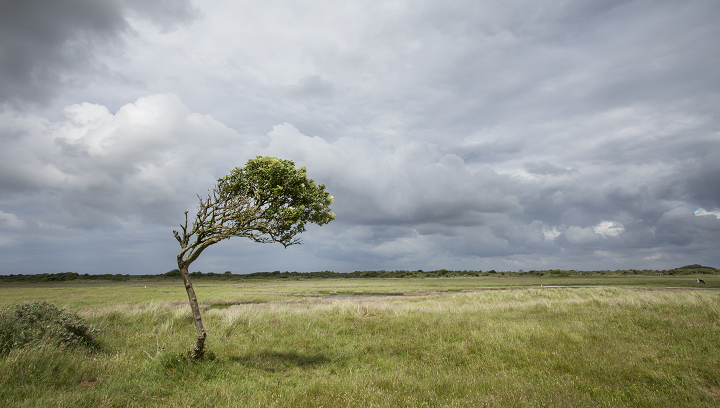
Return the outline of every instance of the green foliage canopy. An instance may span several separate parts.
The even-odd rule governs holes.
[[[325,184],[317,184],[307,176],[305,167],[296,168],[293,161],[259,156],[248,161],[246,166],[233,169],[230,174],[218,179],[218,190],[230,196],[246,197],[250,199],[252,208],[260,211],[251,211],[252,214],[260,213],[255,224],[257,231],[266,236],[258,240],[262,242],[275,241],[287,246],[300,242],[294,237],[305,231],[305,223],[326,224],[336,218],[330,207],[334,199],[325,189]],[[238,211],[236,220],[239,224],[244,222],[246,214]]]
[[[187,212],[185,225],[181,225],[182,232],[174,231],[175,236],[182,248],[178,258],[180,268],[193,262],[205,248],[222,240],[234,237],[245,237],[260,243],[280,242],[284,247],[301,243],[297,235],[305,231],[307,222],[323,225],[333,220],[335,216],[331,207],[333,199],[325,189],[324,184],[317,184],[307,176],[305,167],[295,168],[294,162],[273,157],[258,156],[254,159],[249,160],[245,166],[233,169],[230,174],[219,178],[215,189],[204,199],[200,198],[199,208],[191,228],[188,227]]]

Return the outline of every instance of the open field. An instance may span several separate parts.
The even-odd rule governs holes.
[[[100,350],[36,348],[14,350],[0,358],[0,405],[7,406],[348,406],[353,407],[376,406],[589,406],[720,406],[720,277],[703,275],[707,285],[696,285],[696,276],[656,276],[552,277],[496,277],[421,279],[380,279],[262,280],[233,283],[204,280],[194,282],[209,335],[207,345],[216,358],[193,364],[182,356],[193,343],[194,329],[181,280],[110,282],[74,282],[0,286],[0,306],[6,308],[23,301],[48,300],[79,312],[95,328]],[[382,297],[331,297],[327,295],[360,294],[386,294]],[[156,342],[165,349],[157,356]]]

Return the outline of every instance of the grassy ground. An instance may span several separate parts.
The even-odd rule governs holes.
[[[302,407],[429,406],[573,406],[720,406],[720,291],[714,277],[702,277],[708,284],[699,289],[693,276],[638,276],[559,278],[501,277],[435,279],[374,279],[298,281],[257,281],[226,285],[221,282],[196,282],[196,292],[204,307],[204,319],[209,336],[207,344],[216,359],[193,364],[182,356],[192,345],[194,330],[181,281],[0,285],[0,302],[5,307],[27,300],[48,300],[75,310],[99,330],[96,334],[102,346],[98,351],[39,348],[15,350],[0,358],[0,406],[298,406]],[[393,295],[382,297],[329,298],[323,296],[360,293]],[[165,349],[156,355],[156,343]]]

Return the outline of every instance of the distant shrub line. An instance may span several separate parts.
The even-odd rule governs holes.
[[[430,278],[453,277],[508,276],[538,276],[559,277],[582,276],[627,275],[674,275],[719,274],[720,270],[714,268],[695,264],[667,270],[610,270],[588,271],[555,269],[547,270],[531,270],[526,272],[467,270],[449,270],[443,269],[431,271],[415,270],[417,271],[402,270],[388,271],[384,270],[374,271],[358,271],[347,273],[342,273],[330,271],[306,272],[258,272],[247,274],[233,274],[229,271],[222,273],[206,272],[190,272],[191,278],[197,278],[236,281],[258,279],[326,279],[393,278]],[[119,281],[140,280],[164,278],[181,278],[180,271],[175,269],[165,273],[152,275],[106,274],[91,275],[66,272],[51,274],[40,274],[26,275],[20,274],[0,275],[0,283],[27,282],[90,281]]]

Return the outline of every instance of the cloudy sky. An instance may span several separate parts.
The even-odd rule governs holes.
[[[720,267],[720,3],[715,0],[502,0],[446,1],[203,0],[1,0],[0,13],[0,274],[56,272],[146,274],[172,270],[179,247],[171,233],[219,177],[259,154],[291,159],[334,196],[337,219],[324,227],[309,227],[300,246],[261,245],[239,237],[210,247],[189,269],[222,272],[406,269],[665,269],[693,263]]]

